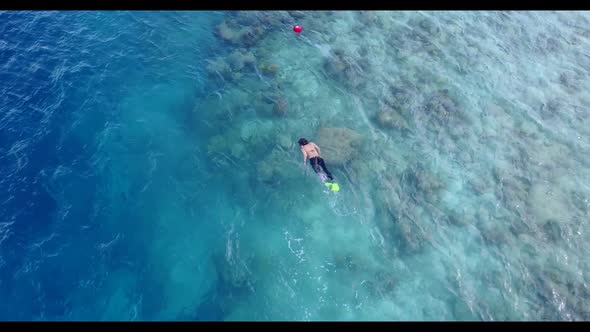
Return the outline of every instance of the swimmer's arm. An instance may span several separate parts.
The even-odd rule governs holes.
[[[307,154],[304,149],[301,149],[301,151],[304,157],[303,162],[304,166],[306,164],[307,156]]]

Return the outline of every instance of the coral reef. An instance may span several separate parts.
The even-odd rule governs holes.
[[[352,89],[361,88],[361,85],[365,84],[363,71],[357,62],[352,56],[348,55],[341,49],[335,49],[330,56],[325,59],[324,68],[328,75],[345,86]]]
[[[301,165],[296,139],[301,136],[314,138],[326,163],[346,189],[337,198],[330,196],[325,209],[315,206],[295,217],[306,229],[304,239],[310,252],[327,238],[318,229],[318,215],[341,212],[346,204],[362,225],[350,224],[351,232],[370,233],[374,239],[358,246],[377,247],[387,260],[411,260],[415,257],[433,258],[459,238],[470,255],[479,254],[497,257],[504,251],[519,249],[519,257],[502,257],[507,263],[528,268],[531,274],[542,275],[535,283],[538,291],[531,295],[525,282],[514,292],[528,301],[552,302],[551,288],[557,290],[575,317],[588,317],[588,311],[576,296],[587,295],[588,290],[566,276],[572,273],[554,270],[547,274],[528,260],[542,247],[581,246],[576,232],[584,229],[582,221],[589,209],[585,193],[564,179],[587,160],[574,152],[588,146],[580,125],[577,139],[564,138],[561,131],[577,119],[581,123],[587,122],[581,109],[589,103],[581,97],[574,102],[557,95],[545,96],[561,88],[571,97],[580,96],[587,78],[582,57],[578,68],[564,64],[562,69],[522,80],[529,88],[514,85],[517,76],[526,76],[525,66],[499,66],[525,51],[546,59],[557,55],[564,43],[542,32],[527,36],[516,22],[520,14],[501,14],[482,17],[480,31],[471,17],[469,24],[428,13],[385,13],[365,11],[352,13],[290,11],[286,12],[239,12],[228,14],[215,32],[230,50],[225,54],[215,54],[207,67],[210,77],[223,85],[200,110],[218,119],[210,125],[224,133],[210,138],[208,148],[216,163],[244,161],[252,172],[246,181],[278,211],[295,211],[298,205],[310,200],[312,189],[289,201],[277,193],[276,188],[290,182],[304,183],[294,165]],[[478,276],[470,262],[445,262],[448,268],[465,271],[484,286],[495,289],[484,292],[493,303],[467,302],[452,291],[445,295],[450,314],[463,319],[498,318],[523,318],[506,305],[494,267],[489,266]],[[358,276],[366,279],[361,290],[382,301],[398,296],[396,274],[372,266],[367,260],[347,250],[334,255],[331,266],[339,271],[343,284]],[[247,276],[239,272],[224,272],[222,278],[239,288],[247,284]],[[553,303],[531,317],[562,318]],[[488,28],[506,37],[491,46]],[[285,33],[294,23],[305,26],[302,34]],[[434,308],[419,314],[436,317]],[[507,71],[491,72],[489,65]],[[490,318],[485,311],[497,310]],[[582,43],[577,35],[571,43]],[[355,305],[366,303],[355,298]]]
[[[357,132],[348,128],[339,128],[323,127],[319,129],[317,136],[317,143],[322,150],[322,156],[330,165],[341,166],[348,162],[358,155],[360,146],[362,145],[363,137]]]
[[[240,27],[237,22],[235,22],[232,20],[226,20],[219,24],[216,28],[216,34],[223,40],[233,45],[247,48],[252,47],[263,37],[265,33],[265,29],[260,26],[244,26]]]
[[[409,129],[409,125],[404,117],[401,116],[398,111],[388,106],[389,105],[382,104],[379,111],[377,113],[376,117],[376,121],[380,127],[392,129],[405,130]]]

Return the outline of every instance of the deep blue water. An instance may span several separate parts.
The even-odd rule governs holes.
[[[590,316],[590,264],[587,260],[590,204],[589,116],[590,20],[583,12],[160,12],[0,12],[0,320],[587,320]],[[337,194],[326,192],[303,161],[296,143],[302,135],[319,143],[327,164],[342,187]],[[301,36],[290,31],[294,23],[304,26]]]
[[[149,273],[153,268],[144,249],[158,234],[149,222],[157,211],[145,207],[158,201],[158,193],[146,191],[145,200],[138,204],[139,188],[132,185],[143,181],[156,162],[166,157],[157,155],[161,145],[174,144],[173,139],[180,136],[190,138],[195,149],[199,149],[199,127],[185,122],[195,102],[205,91],[204,60],[218,45],[210,30],[220,13],[130,12],[5,12],[0,15],[0,54],[2,90],[0,102],[2,117],[0,135],[1,158],[2,226],[0,265],[0,292],[5,300],[0,302],[2,320],[59,319],[129,319],[128,312],[105,312],[105,294],[119,287],[117,280],[109,279],[111,272],[123,269],[134,276],[133,285],[123,285],[135,302],[138,291],[142,302],[141,317],[148,317],[160,310],[161,302],[158,277]],[[215,310],[208,309],[187,316],[192,319],[216,317]],[[162,179],[154,181],[154,185],[172,186]],[[140,292],[143,287],[152,288],[149,293]],[[150,126],[151,121],[160,122],[158,126]],[[170,172],[183,172],[170,168]]]

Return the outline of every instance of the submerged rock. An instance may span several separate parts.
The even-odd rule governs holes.
[[[292,16],[288,12],[284,11],[263,11],[259,13],[259,21],[261,26],[270,27],[280,27],[292,23]]]
[[[252,47],[262,38],[265,33],[265,29],[261,26],[242,26],[231,20],[224,20],[223,22],[216,26],[215,34],[223,40],[232,44],[247,47]]]
[[[554,98],[547,101],[548,102],[542,104],[540,108],[540,114],[541,116],[544,120],[553,119],[557,116],[559,112],[564,110],[563,109],[565,108],[565,104],[559,100]]]
[[[549,53],[553,53],[558,52],[561,48],[562,47],[560,41],[552,37],[550,37],[543,33],[542,33],[537,36],[536,40],[537,48],[542,54]]]
[[[246,50],[242,48],[234,51],[228,56],[228,61],[233,71],[241,71],[245,67],[252,67],[256,60],[252,52]]]
[[[375,272],[373,279],[368,282],[366,286],[372,297],[379,297],[388,299],[393,298],[396,287],[397,282],[394,274],[388,271],[382,271]]]
[[[570,320],[588,320],[590,317],[590,310],[586,302],[590,295],[590,289],[583,279],[581,280],[576,276],[572,275],[567,268],[556,262],[547,261],[544,264],[532,263],[527,264],[528,272],[532,279],[534,293],[542,302],[549,304],[542,309],[544,310],[540,315],[543,319],[558,320],[564,320],[562,312],[567,312]],[[555,301],[556,295],[560,297],[560,301]]]
[[[235,31],[237,30],[231,28],[226,21],[223,21],[223,22],[216,26],[216,28],[215,32],[218,37],[227,42],[235,42],[238,38],[238,31]]]
[[[286,11],[238,11],[231,19],[236,26],[245,27],[254,31],[261,36],[274,27],[280,27],[292,23],[293,19]]]
[[[432,95],[428,101],[426,105],[425,110],[431,115],[441,122],[448,122],[449,117],[455,114],[460,113],[456,104],[448,95],[445,90]]]
[[[261,92],[256,96],[258,105],[257,110],[260,115],[267,116],[284,116],[287,114],[289,106],[288,102],[284,95],[281,91],[277,89],[278,90],[270,90]]]
[[[229,64],[223,59],[223,58],[219,57],[214,60],[209,60],[206,68],[210,76],[224,80],[232,80],[232,70]]]
[[[503,230],[498,227],[491,226],[487,226],[483,225],[484,226],[478,227],[478,229],[483,239],[485,244],[489,246],[496,246],[498,247],[508,243],[510,234],[505,230]]]
[[[527,192],[530,187],[530,183],[528,179],[518,176],[513,175],[509,175],[509,177],[503,178],[500,183],[500,186],[497,187],[498,193],[505,205],[507,207],[511,209],[519,209],[516,207],[524,207],[527,199]]]
[[[570,72],[563,72],[559,77],[559,81],[562,86],[570,93],[579,92],[580,90],[580,81],[578,77],[574,73]]]
[[[383,128],[390,128],[404,130],[409,128],[407,121],[394,109],[386,105],[382,105],[375,118],[379,126]]]
[[[411,220],[406,216],[403,216],[398,219],[397,225],[397,238],[400,240],[402,251],[407,254],[415,254],[421,251],[428,243],[428,239],[421,229],[416,225],[415,221]]]
[[[288,14],[292,17],[296,19],[301,19],[305,17],[305,13],[302,11],[288,11]]]
[[[418,25],[419,29],[431,37],[436,36],[440,34],[440,29],[438,25],[434,23],[431,19],[425,18],[418,22]]]
[[[353,130],[348,128],[328,128],[324,127],[319,129],[317,143],[320,147],[322,156],[329,165],[340,166],[346,163],[358,155],[358,150],[363,142],[363,138],[360,134]]]
[[[289,168],[285,166],[285,154],[281,153],[274,149],[267,157],[257,163],[256,167],[257,175],[258,179],[269,184],[275,184],[282,180],[292,178],[296,176],[296,173],[292,172]]]
[[[284,135],[279,135],[278,140],[279,145],[283,148],[286,149],[292,148],[294,144],[292,140],[286,135],[282,134]]]
[[[401,115],[407,120],[411,120],[411,113],[407,111],[403,113],[399,110],[410,110],[412,107],[412,102],[418,93],[411,88],[402,84],[394,84],[396,85],[391,85],[384,95],[381,96],[381,101],[386,105],[396,110],[400,111],[400,115]]]
[[[375,197],[377,204],[375,219],[376,224],[386,241],[394,246],[391,251],[396,252],[402,255],[411,255],[420,252],[428,243],[428,237],[418,224],[422,219],[415,210],[415,203],[411,200],[401,200],[398,195],[397,190],[393,191],[390,188],[378,190]]]
[[[288,108],[288,104],[285,98],[283,97],[278,97],[274,103],[273,108],[273,113],[276,115],[280,116],[284,116],[287,112]]]
[[[274,166],[266,160],[265,160],[258,162],[256,167],[257,175],[258,179],[259,179],[264,182],[271,182],[275,176],[276,174],[276,170]]]
[[[583,192],[579,190],[574,190],[570,192],[569,197],[570,195],[570,200],[575,207],[583,214],[587,214],[588,212],[589,205],[588,200]]]
[[[253,28],[246,28],[242,30],[240,35],[239,42],[243,45],[247,47],[251,47],[255,45],[263,36],[264,34],[264,30],[260,27],[255,27]]]
[[[241,143],[237,142],[233,144],[232,144],[230,148],[231,155],[235,158],[240,159],[241,159],[248,156],[246,146]]]
[[[550,221],[561,223],[571,221],[571,209],[567,201],[567,198],[556,188],[540,183],[535,183],[530,188],[527,199],[527,206],[533,218],[540,226]]]
[[[355,260],[351,254],[335,254],[333,260],[334,267],[337,269],[342,269],[346,270],[353,271],[357,270],[357,264]]]
[[[239,264],[231,256],[229,259],[224,255],[217,254],[214,260],[216,270],[225,292],[232,293],[240,293],[248,290],[248,286],[252,283],[251,276],[243,264]]]
[[[261,63],[258,67],[262,74],[273,77],[277,74],[279,70],[279,66],[273,63]]]
[[[358,20],[363,24],[370,27],[371,26],[376,26],[374,25],[382,26],[382,23],[379,16],[374,12],[372,11],[361,11],[359,12],[358,13]]]
[[[443,187],[442,181],[434,174],[428,171],[420,165],[415,166],[417,167],[407,168],[402,174],[401,179],[402,187],[410,193],[415,193],[416,197],[423,197],[427,199],[434,199],[439,192]]]
[[[226,150],[228,146],[228,144],[225,136],[221,135],[215,135],[209,139],[207,149],[208,153],[215,153],[222,152]]]
[[[350,66],[350,64],[344,59],[343,58],[342,53],[337,53],[337,50],[332,56],[327,58],[325,63],[324,66],[326,70],[327,70],[329,74],[336,76],[340,75],[343,71],[347,70]]]
[[[471,124],[471,120],[462,110],[454,99],[449,94],[448,90],[441,90],[431,95],[422,108],[421,115],[426,117],[429,126],[431,130],[439,131],[440,130],[447,132],[454,140],[461,139],[460,133],[465,130],[461,128],[465,128]]]
[[[331,55],[325,59],[324,68],[330,77],[340,82],[347,87],[352,88],[356,88],[363,84],[363,74],[360,67],[351,56],[346,55],[342,50],[335,50]]]
[[[555,243],[561,240],[562,240],[562,231],[560,223],[554,220],[548,220],[543,224],[542,228],[543,232],[547,239],[552,242]]]

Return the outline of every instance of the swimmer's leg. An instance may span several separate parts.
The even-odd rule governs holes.
[[[333,176],[332,175],[328,170],[323,159],[322,158],[318,158],[319,160],[319,164],[322,168],[330,180],[333,180]]]
[[[310,159],[310,163],[312,167],[315,172],[315,173],[319,174],[321,170],[318,161],[319,158],[315,157]]]

